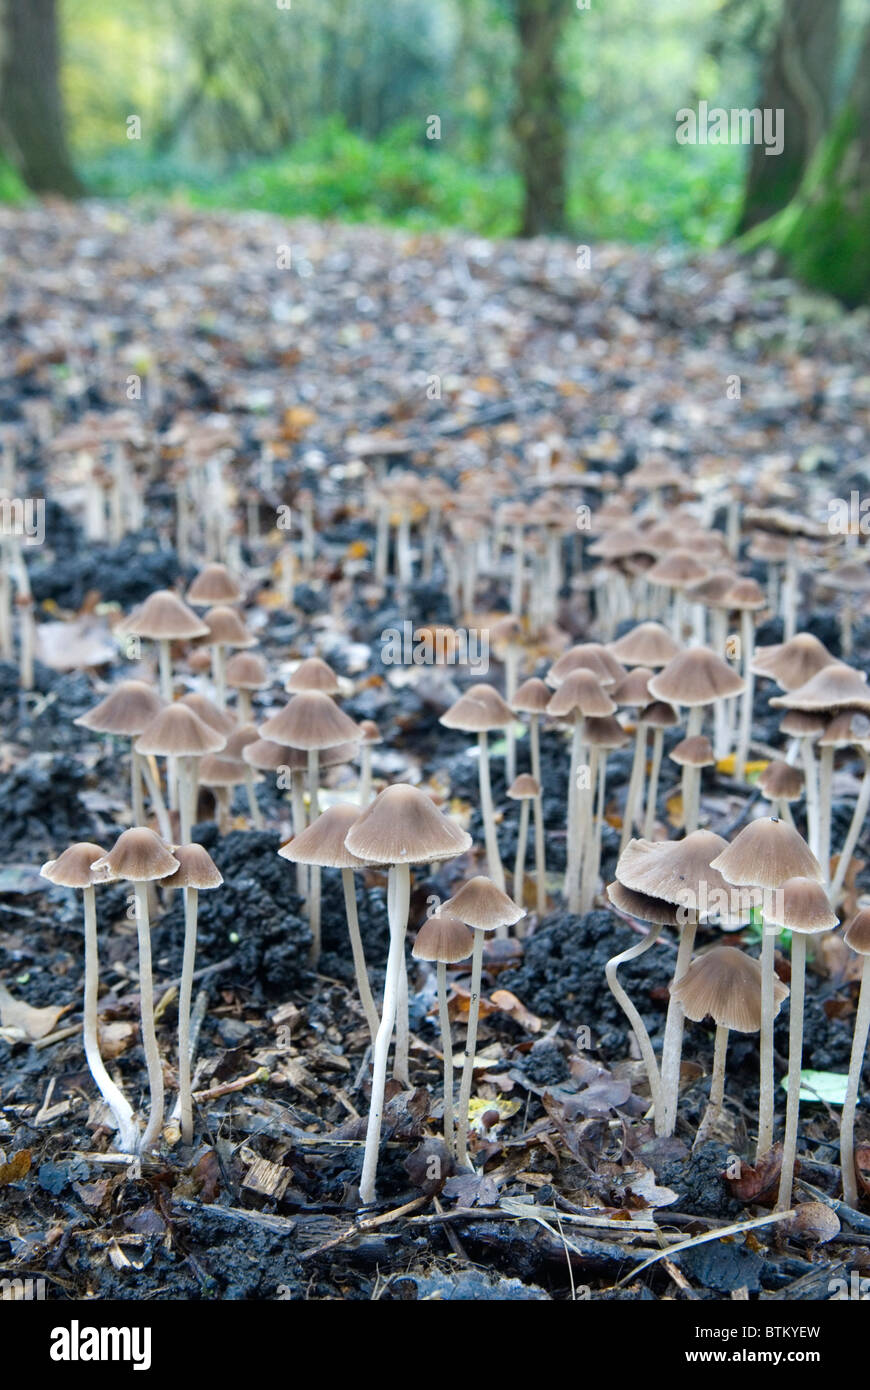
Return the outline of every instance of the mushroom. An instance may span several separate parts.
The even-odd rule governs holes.
[[[534,825],[536,892],[536,909],[540,917],[546,912],[546,874],[543,805],[543,790],[540,751],[540,721],[549,703],[550,691],[541,679],[531,678],[522,684],[517,691],[512,704],[513,710],[529,714],[531,774],[539,784],[539,792],[534,802]]]
[[[716,1026],[713,1067],[708,1105],[696,1135],[694,1148],[700,1147],[713,1130],[723,1107],[728,1036],[732,1029],[746,1034],[759,1031],[761,1024],[761,968],[758,962],[731,944],[713,948],[693,961],[680,981],[671,987],[671,993],[678,999],[685,1016],[696,1023],[711,1015]],[[774,1017],[789,993],[788,988],[777,979],[774,983]]]
[[[640,716],[640,712],[649,705],[648,682],[653,673],[651,668],[638,666],[609,691],[617,707],[636,710],[634,753],[623,813],[620,847],[621,853],[632,836],[639,806],[643,804],[648,728]]]
[[[90,1072],[115,1121],[120,1152],[132,1154],[138,1153],[139,1131],[132,1107],[109,1075],[100,1053],[98,1023],[98,996],[99,968],[95,884],[104,881],[91,867],[106,853],[100,846],[87,842],[80,842],[71,846],[56,859],[42,865],[40,874],[54,885],[82,890],[84,914],[84,980],[83,1045]]]
[[[293,694],[315,690],[327,695],[335,695],[339,693],[340,685],[337,674],[330,665],[319,657],[309,657],[300,662],[296,667],[285,684],[286,691]]]
[[[741,677],[723,660],[707,648],[697,647],[680,653],[660,672],[649,681],[649,693],[655,699],[690,708],[686,729],[687,737],[692,738],[702,733],[704,708],[742,692],[745,684]],[[682,782],[682,795],[684,816],[691,804],[698,775],[695,768],[688,764],[683,767]]]
[[[836,659],[816,636],[810,633],[797,633],[789,642],[756,648],[752,665],[755,674],[771,679],[786,692],[800,688],[827,666],[836,663]]]
[[[223,882],[223,878],[207,851],[197,843],[172,847],[172,853],[178,862],[177,871],[162,879],[162,887],[169,889],[184,889],[185,926],[182,971],[179,987],[178,1010],[178,1057],[179,1101],[182,1140],[186,1145],[193,1142],[190,1028],[191,1002],[197,938],[198,891],[218,888]]]
[[[470,1102],[478,1024],[484,935],[488,932],[504,930],[525,916],[525,911],[485,876],[475,876],[463,885],[461,889],[443,905],[442,912],[459,919],[474,930],[474,940],[468,1022],[462,1079],[460,1089],[456,1150],[457,1158],[461,1164],[470,1166],[467,1151]]]
[[[844,596],[840,613],[840,641],[841,655],[845,658],[851,657],[853,650],[853,626],[855,597],[865,597],[870,591],[870,568],[864,563],[851,561],[841,565],[835,570],[823,578],[824,587],[838,591]]]
[[[372,748],[383,741],[377,725],[372,720],[365,719],[360,721],[359,726],[363,733],[363,737],[360,747],[359,805],[364,808],[369,804],[372,798]]]
[[[506,794],[510,799],[520,801],[520,812],[515,863],[512,888],[515,899],[522,905],[524,894],[524,873],[528,836],[529,814],[529,801],[536,801],[540,796],[540,786],[536,779],[529,774],[520,774],[507,790]]]
[[[639,721],[653,730],[653,747],[647,791],[643,827],[643,838],[650,839],[654,829],[658,792],[658,787],[663,751],[664,729],[676,727],[680,720],[673,706],[663,701],[654,701],[641,712]]]
[[[687,737],[674,746],[669,755],[670,760],[682,768],[691,770],[691,777],[688,803],[684,803],[684,823],[685,833],[689,834],[698,829],[700,810],[699,804],[701,769],[715,763],[713,749],[709,739],[704,735],[697,735],[693,737]]]
[[[161,693],[167,704],[173,700],[173,686],[170,643],[176,640],[190,640],[208,635],[208,627],[172,590],[158,590],[151,594],[121,625],[123,633],[157,641],[159,648],[159,662]]]
[[[674,639],[681,643],[684,635],[685,615],[685,593],[708,576],[708,567],[700,561],[692,551],[675,549],[662,556],[645,574],[646,583],[662,586],[672,592],[671,631]]]
[[[440,717],[439,723],[445,727],[478,734],[479,764],[478,765],[481,811],[484,827],[487,863],[490,876],[499,887],[504,888],[504,874],[499,853],[492,797],[488,744],[488,732],[493,729],[507,727],[513,722],[513,712],[494,688],[483,683],[473,685]]]
[[[860,990],[855,1018],[846,1093],[841,1116],[840,1141],[841,1166],[844,1200],[850,1208],[857,1207],[858,1198],[854,1154],[854,1123],[857,1100],[870,1026],[870,910],[864,908],[854,917],[845,930],[844,939],[851,950],[862,957]]]
[[[606,772],[608,752],[623,747],[628,741],[628,737],[619,722],[612,715],[599,718],[591,717],[586,720],[585,737],[590,750],[590,793],[594,796],[597,783],[597,802],[593,815],[589,816],[586,828],[586,840],[581,873],[581,913],[591,910],[598,883],[606,796]]]
[[[405,943],[410,897],[410,863],[426,863],[456,857],[471,848],[471,837],[452,821],[438,812],[428,795],[413,787],[402,784],[386,787],[357,819],[345,838],[346,849],[365,862],[388,865],[388,907],[390,942],[381,1012],[372,1058],[371,1099],[360,1188],[360,1199],[365,1205],[374,1201],[388,1053],[397,1015],[400,979],[405,963]]]
[[[503,652],[505,676],[505,698],[508,705],[514,708],[514,700],[517,690],[519,666],[522,653],[522,636],[523,630],[521,620],[512,613],[493,623],[489,630],[490,641],[496,653]],[[507,727],[505,763],[505,780],[509,785],[516,777],[516,739],[513,719]]]
[[[418,932],[411,952],[415,958],[437,963],[437,984],[444,1076],[444,1140],[449,1152],[455,1156],[456,1148],[453,1085],[453,1060],[452,1039],[447,996],[446,967],[466,959],[473,953],[474,933],[456,917],[439,912],[427,917]]]
[[[262,779],[255,776],[253,764],[245,760],[243,756],[245,748],[254,743],[260,743],[256,727],[252,724],[245,724],[237,727],[228,735],[224,753],[226,757],[242,761],[251,823],[257,829],[262,829],[264,824],[263,816],[256,797],[255,787]]]
[[[339,803],[329,808],[278,851],[279,856],[291,862],[341,870],[347,923],[359,996],[369,1027],[373,1045],[377,1035],[379,1020],[371,991],[359,925],[353,870],[365,868],[365,863],[350,852],[344,843],[348,832],[360,816],[359,807],[345,803]]]
[[[226,703],[226,649],[245,649],[256,645],[256,640],[250,633],[235,609],[225,605],[218,605],[208,610],[204,617],[209,633],[204,643],[212,649],[212,672],[218,706],[224,710]]]
[[[164,707],[164,702],[152,688],[143,682],[132,680],[119,682],[98,704],[74,720],[74,724],[92,731],[131,739],[131,805],[133,821],[137,824],[145,823],[145,812],[142,782],[147,785],[161,833],[165,838],[171,838],[168,814],[159,783],[142,757],[136,750],[133,741]]]
[[[804,777],[805,797],[806,838],[813,851],[817,852],[819,840],[820,812],[817,767],[813,752],[813,744],[826,729],[828,722],[824,715],[789,709],[780,722],[780,732],[789,737],[791,744],[787,758],[800,757]]]
[[[791,993],[789,1027],[788,1089],[782,1163],[776,1211],[784,1211],[790,1207],[796,1154],[801,1082],[806,951],[806,935],[833,930],[837,925],[837,918],[831,911],[824,888],[815,878],[792,877],[782,884],[772,919],[776,925],[791,931]]]
[[[160,1135],[164,1111],[164,1081],[155,1028],[148,897],[147,884],[167,878],[179,868],[179,862],[157,835],[145,828],[136,827],[122,832],[109,852],[98,857],[91,866],[94,872],[112,879],[124,879],[134,884],[139,963],[140,1010],[143,1043],[149,1080],[150,1110],[148,1122],[137,1148],[137,1153],[149,1153]]]
[[[185,595],[187,603],[195,607],[209,608],[215,605],[233,605],[241,602],[243,598],[243,591],[238,581],[223,563],[212,562],[205,565],[193,581]]]
[[[237,692],[236,714],[240,723],[245,724],[252,720],[252,692],[269,688],[270,683],[267,665],[262,656],[250,650],[239,650],[226,662],[225,679],[227,688]]]
[[[741,783],[745,778],[745,769],[749,751],[754,701],[754,673],[753,666],[755,629],[753,615],[765,606],[764,593],[753,579],[741,578],[733,585],[726,595],[724,601],[730,610],[739,612],[741,627],[741,643],[744,684],[741,700],[741,712],[735,759],[734,776]]]
[[[599,718],[612,714],[617,707],[591,670],[580,668],[570,673],[552,696],[547,708],[548,715],[564,718],[571,716],[573,724],[566,831],[568,840],[566,881],[569,911],[576,913],[580,911],[581,891],[580,879],[587,820],[591,819],[590,797],[591,787],[585,789],[586,795],[581,802],[579,780],[583,757],[585,722],[587,718]],[[555,666],[548,675],[553,677]]]
[[[774,759],[767,764],[759,778],[759,788],[763,796],[771,802],[771,815],[794,826],[794,820],[789,804],[803,797],[805,781],[804,773],[799,769],[782,760]]]
[[[822,869],[810,848],[794,828],[783,821],[762,817],[748,824],[710,864],[728,883],[740,887],[759,889],[764,892],[764,909],[760,923],[762,930],[761,968],[762,972],[762,1009],[760,1039],[760,1084],[757,1162],[772,1148],[774,1117],[774,1028],[775,938],[780,924],[775,922],[775,911],[770,895],[778,892],[791,879],[823,881]]]
[[[863,776],[848,830],[837,860],[837,867],[831,882],[830,897],[832,904],[836,903],[846,877],[853,853],[870,807],[870,722],[866,714],[847,711],[835,718],[819,740],[820,746],[834,734],[844,741],[857,747],[863,764]]]
[[[182,843],[190,843],[196,810],[198,761],[201,757],[224,748],[226,739],[184,704],[178,702],[167,707],[148,724],[133,746],[138,753],[167,757],[167,779],[171,776],[169,768],[177,763],[179,784],[178,797]]]
[[[250,765],[245,763],[240,756],[233,757],[224,750],[217,753],[211,753],[202,758],[198,771],[198,786],[208,788],[213,794],[217,812],[216,817],[219,835],[224,835],[229,832],[231,820],[231,801],[232,789],[247,784],[252,772]]]

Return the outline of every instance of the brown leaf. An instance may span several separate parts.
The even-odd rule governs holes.
[[[196,1166],[193,1173],[194,1179],[199,1185],[202,1201],[207,1204],[213,1203],[219,1195],[221,1184],[220,1166],[216,1152],[210,1149],[203,1154]]]
[[[764,1155],[756,1167],[743,1163],[739,1177],[730,1177],[726,1174],[722,1174],[733,1196],[738,1200],[746,1203],[755,1202],[766,1204],[776,1198],[782,1162],[782,1145],[776,1144],[768,1153]]]
[[[22,1180],[29,1172],[31,1165],[31,1150],[23,1149],[16,1152],[7,1163],[0,1165],[0,1187]]]
[[[531,1032],[539,1032],[542,1026],[542,1020],[526,1008],[516,995],[507,990],[498,989],[490,995],[491,1002],[499,1009],[508,1014],[522,1027]]]
[[[26,1041],[37,1041],[53,1032],[59,1019],[71,1006],[35,1008],[13,997],[4,986],[0,985],[0,1026],[18,1031]]]

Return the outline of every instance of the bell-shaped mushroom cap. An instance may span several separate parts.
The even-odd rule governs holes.
[[[359,727],[363,734],[363,743],[373,745],[383,743],[383,738],[377,725],[373,720],[364,719],[359,722]]]
[[[225,675],[227,685],[230,689],[243,690],[258,690],[267,688],[270,683],[267,665],[264,659],[260,654],[249,651],[242,650],[237,652],[227,661]]]
[[[629,736],[614,716],[589,717],[585,722],[584,739],[588,746],[609,750],[621,748],[629,741]]]
[[[519,774],[506,792],[507,798],[519,800],[535,798],[540,794],[540,785],[535,777],[529,774]]]
[[[47,862],[40,868],[40,875],[55,885],[72,888],[85,888],[104,881],[103,875],[93,873],[93,864],[107,853],[99,846],[90,842],[79,842],[70,846],[56,859]]]
[[[638,666],[628,672],[621,681],[609,688],[608,692],[617,706],[639,708],[646,706],[649,702],[648,683],[654,674],[650,667]]]
[[[208,852],[198,842],[184,845],[172,847],[172,853],[180,865],[175,872],[162,880],[162,887],[171,888],[193,888],[199,890],[209,890],[219,887],[223,882],[223,877]]]
[[[544,713],[551,697],[550,690],[543,681],[536,677],[532,677],[523,682],[517,690],[512,703],[513,710],[525,713]]]
[[[870,717],[862,711],[844,710],[830,719],[818,740],[818,746],[838,748],[852,745],[856,745],[866,749],[870,738]]]
[[[699,829],[679,840],[672,841],[630,840],[617,862],[616,875],[618,881],[633,892],[660,899],[699,913],[701,919],[715,917],[726,927],[744,922],[757,897],[751,893],[736,894],[714,865],[715,857],[728,847],[723,838],[710,831]]]
[[[720,871],[726,882],[740,886],[754,886],[766,889],[778,889],[790,878],[810,878],[822,883],[824,875],[817,859],[795,828],[776,818],[762,817],[751,822],[741,830],[735,838],[711,863],[711,867]]]
[[[236,610],[227,606],[219,605],[208,610],[204,617],[208,632],[206,645],[218,645],[236,648],[243,648],[255,646],[256,640],[250,633]]]
[[[608,897],[616,908],[640,921],[673,926],[677,925],[679,909],[677,905],[649,895],[632,891],[617,881],[613,881],[606,889]]]
[[[162,840],[151,829],[135,827],[122,832],[110,851],[96,859],[91,867],[96,872],[103,872],[106,878],[143,882],[163,879],[174,873],[179,868],[179,861],[170,851]]]
[[[809,934],[833,930],[838,926],[838,919],[831,909],[825,890],[815,878],[793,877],[782,884],[779,890],[767,896],[765,900],[765,920],[790,931]]]
[[[710,740],[703,734],[682,739],[669,753],[670,760],[681,766],[689,766],[699,768],[715,764],[715,758]]]
[[[790,802],[798,799],[802,796],[804,788],[804,772],[779,758],[768,763],[762,772],[758,782],[763,795],[769,800]]]
[[[828,721],[825,713],[796,710],[788,710],[780,722],[779,728],[782,733],[795,738],[816,737],[825,731]]]
[[[735,670],[708,648],[697,647],[678,653],[649,683],[649,692],[652,697],[679,706],[703,706],[742,692],[745,683]]]
[[[525,910],[520,907],[487,877],[478,875],[468,881],[442,906],[442,910],[457,917],[475,930],[489,931],[514,924],[526,915]]]
[[[753,672],[774,680],[782,689],[788,692],[800,688],[827,666],[835,664],[835,659],[817,637],[809,633],[800,633],[785,643],[757,648],[752,663]]]
[[[693,584],[701,582],[709,572],[707,566],[697,559],[693,551],[683,550],[674,550],[665,554],[646,572],[647,582],[680,590],[690,588]]]
[[[454,964],[468,958],[473,953],[474,935],[470,928],[454,916],[439,912],[427,918],[419,929],[412,948],[412,955],[418,959],[447,964]]]
[[[569,674],[553,694],[547,706],[547,713],[552,716],[561,717],[573,716],[576,712],[585,718],[606,716],[614,713],[616,706],[595,675],[590,670],[580,669]]]
[[[307,754],[300,750],[291,748],[273,741],[260,738],[256,738],[241,749],[241,758],[250,766],[261,771],[275,771],[282,767],[287,767],[292,771],[302,772],[307,769]]]
[[[157,692],[145,683],[137,680],[127,680],[119,683],[96,705],[73,721],[76,725],[97,732],[132,737],[139,734],[164,706],[164,702]]]
[[[218,733],[226,737],[236,728],[236,719],[226,711],[221,709],[205,696],[200,693],[194,692],[182,696],[178,703],[193,711],[201,720]]]
[[[745,1033],[758,1032],[761,1026],[761,967],[759,962],[733,946],[720,946],[712,949],[694,960],[679,982],[671,985],[670,994],[679,1001],[688,1019],[699,1022],[710,1015],[718,1026]],[[776,977],[774,983],[775,1015],[788,993],[788,988]]]
[[[211,562],[202,569],[193,581],[186,594],[187,603],[197,606],[206,607],[238,603],[243,597],[242,587],[223,563]]]
[[[439,723],[448,728],[471,732],[483,732],[513,724],[514,718],[512,710],[493,687],[480,683],[472,686],[440,717]]]
[[[545,678],[546,684],[555,689],[559,688],[572,673],[586,671],[596,677],[600,685],[605,686],[613,685],[622,679],[626,673],[624,668],[608,648],[598,643],[585,643],[570,648],[560,656],[547,673]]]
[[[296,693],[315,690],[330,695],[336,694],[340,687],[337,675],[330,665],[319,657],[310,657],[303,660],[296,668],[287,681],[285,687],[288,692]]]
[[[643,723],[654,729],[662,729],[675,727],[680,721],[677,712],[671,704],[663,701],[654,701],[642,709],[638,717],[638,722]]]
[[[231,757],[222,752],[203,756],[199,767],[198,780],[201,786],[212,788],[225,788],[241,785],[252,777],[250,766],[239,757]]]
[[[822,576],[820,581],[824,587],[848,593],[865,593],[870,591],[870,568],[865,564],[857,562],[848,562],[841,565],[835,570]]]
[[[147,726],[134,745],[137,752],[162,756],[199,756],[222,749],[225,745],[225,737],[203,721],[192,709],[178,701],[167,707]]]
[[[844,936],[846,943],[852,950],[861,955],[870,955],[870,909],[865,908],[859,911],[845,929]]]
[[[305,829],[278,850],[279,856],[292,862],[317,865],[322,867],[360,869],[365,863],[346,848],[345,839],[349,831],[359,818],[361,813],[358,806],[345,803],[337,803],[326,810]]]
[[[222,750],[227,757],[236,758],[241,758],[245,748],[251,744],[259,741],[257,729],[252,723],[236,727],[227,737],[227,742],[224,750]]]
[[[345,843],[348,850],[359,858],[370,863],[397,864],[427,862],[456,857],[470,849],[472,838],[453,821],[441,814],[425,793],[407,784],[395,784],[384,789],[363,812],[347,834]]]
[[[523,625],[521,619],[513,614],[508,614],[492,623],[489,627],[490,640],[495,648],[501,648],[510,644],[516,644],[521,640],[523,633]]]
[[[151,594],[122,624],[122,631],[152,640],[177,640],[197,638],[207,635],[208,629],[204,622],[171,590],[158,590]]]
[[[844,663],[836,662],[825,667],[801,686],[783,695],[770,698],[771,706],[795,710],[832,712],[841,707],[851,707],[857,710],[870,711],[870,690],[862,673]]]
[[[741,577],[735,581],[724,597],[722,606],[734,611],[758,611],[764,607],[766,601],[765,596],[757,581],[747,577]]]
[[[701,603],[710,608],[728,607],[724,600],[738,579],[737,572],[727,566],[715,570],[699,582],[690,587],[689,596],[691,603]]]
[[[681,650],[680,646],[663,626],[657,622],[648,621],[639,624],[607,647],[612,656],[626,666],[656,669],[665,666]]]
[[[331,697],[320,691],[310,690],[295,694],[284,708],[264,722],[259,728],[261,738],[305,750],[330,748],[340,744],[360,742],[362,736],[358,725],[345,714]]]

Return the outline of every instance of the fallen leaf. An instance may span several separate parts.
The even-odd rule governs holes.
[[[28,1173],[31,1165],[31,1150],[23,1149],[16,1152],[9,1161],[4,1164],[0,1165],[0,1187],[22,1180]]]
[[[15,1030],[21,1034],[22,1040],[33,1041],[43,1038],[53,1032],[61,1016],[69,1010],[72,1006],[34,1008],[16,999],[0,984],[0,1026]]]

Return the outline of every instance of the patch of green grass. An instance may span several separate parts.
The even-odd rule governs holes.
[[[0,204],[20,205],[27,201],[29,197],[27,190],[15,170],[0,155]]]

